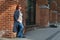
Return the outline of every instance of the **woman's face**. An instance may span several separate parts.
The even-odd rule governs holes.
[[[23,9],[21,8],[23,7],[19,6],[19,10]]]

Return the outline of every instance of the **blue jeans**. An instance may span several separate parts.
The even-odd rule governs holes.
[[[23,33],[24,27],[22,23],[18,23],[18,28],[17,37],[23,38],[21,37],[23,37]]]
[[[16,32],[17,32],[17,37],[22,38],[23,37],[23,33],[24,27],[22,23],[16,22],[15,21],[13,31]]]

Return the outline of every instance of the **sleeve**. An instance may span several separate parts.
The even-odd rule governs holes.
[[[19,11],[15,11],[14,14],[14,19],[16,22],[19,16]]]

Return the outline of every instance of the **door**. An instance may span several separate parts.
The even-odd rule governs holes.
[[[26,25],[34,25],[35,23],[36,11],[36,0],[28,0],[27,3],[27,14]]]

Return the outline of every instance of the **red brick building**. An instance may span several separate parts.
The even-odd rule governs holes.
[[[11,31],[13,31],[13,27],[14,21],[13,17],[16,6],[19,2],[20,5],[22,5],[22,8],[23,18],[24,19],[23,22],[26,29],[27,25],[35,25],[36,27],[36,25],[40,27],[47,27],[50,25],[48,24],[53,24],[60,23],[60,5],[59,7],[60,3],[59,1],[60,1],[60,0],[4,0],[0,0],[0,31],[3,30],[9,30],[9,31],[11,34],[9,34],[9,37],[11,37],[11,36],[13,32]],[[5,36],[6,36],[6,35],[5,34]]]

